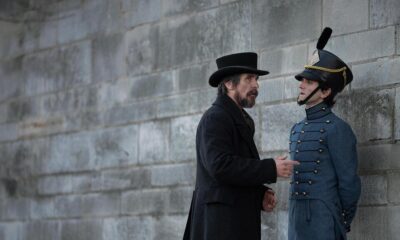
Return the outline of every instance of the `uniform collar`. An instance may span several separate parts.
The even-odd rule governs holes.
[[[307,120],[312,120],[316,119],[321,118],[331,113],[331,108],[324,102],[322,102],[308,109],[306,109],[306,112]]]

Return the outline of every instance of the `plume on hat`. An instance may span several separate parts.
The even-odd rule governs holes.
[[[318,40],[316,47],[317,49],[322,50],[324,48],[328,41],[332,33],[332,29],[328,27],[325,27]]]

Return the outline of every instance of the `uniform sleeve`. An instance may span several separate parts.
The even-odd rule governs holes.
[[[347,230],[350,231],[350,225],[355,215],[357,207],[357,203],[360,197],[361,187],[360,179],[357,173],[358,164],[356,144],[356,137],[348,124],[344,122],[338,122],[335,126],[333,130],[328,136],[328,146],[335,170],[338,181],[338,190],[342,208],[342,214],[344,218],[344,223]]]
[[[272,159],[266,159],[262,160],[235,155],[234,142],[234,136],[233,132],[235,128],[234,122],[227,116],[222,113],[215,113],[207,116],[198,132],[199,136],[198,137],[200,148],[200,153],[203,163],[202,163],[210,175],[217,180],[228,184],[240,186],[254,186],[266,183],[274,183],[277,179],[275,161]]]

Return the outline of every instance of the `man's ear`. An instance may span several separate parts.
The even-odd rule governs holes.
[[[231,80],[224,82],[225,86],[228,90],[233,90],[234,88],[233,84]]]
[[[321,94],[322,93],[321,97],[325,99],[326,98],[330,95],[332,91],[331,88],[329,88],[325,90],[321,90]]]

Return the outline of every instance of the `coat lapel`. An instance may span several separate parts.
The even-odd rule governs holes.
[[[214,103],[214,104],[219,106],[223,108],[230,113],[235,123],[238,130],[239,130],[240,134],[245,141],[248,145],[250,149],[253,156],[259,159],[259,155],[253,139],[254,135],[254,133],[250,128],[246,122],[242,112],[241,111],[241,110],[231,98],[225,95],[219,95]],[[247,115],[247,112],[243,113]]]

